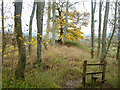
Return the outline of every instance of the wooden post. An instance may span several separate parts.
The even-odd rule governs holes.
[[[87,60],[85,60],[83,66],[83,81],[82,79],[83,83],[83,84],[85,88],[86,81],[85,83],[86,79],[86,70],[87,64]]]
[[[102,82],[103,84],[105,80],[105,76],[106,68],[106,61],[104,61],[103,69],[102,78]]]

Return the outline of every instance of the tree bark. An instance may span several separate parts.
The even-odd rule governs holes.
[[[91,14],[92,12],[91,19],[91,58],[94,58],[94,25],[95,21],[94,23],[94,17],[96,5],[96,1],[95,0],[94,7],[93,6],[93,0],[91,0]]]
[[[32,33],[32,24],[35,11],[35,7],[36,3],[34,1],[32,12],[30,17],[29,28],[29,46],[28,44],[29,55],[31,55],[31,51],[32,47],[31,45]]]
[[[51,10],[51,0],[49,0],[48,5],[48,13],[47,26],[46,37],[46,41],[50,40],[49,39],[49,36],[50,24]]]
[[[66,33],[68,24],[68,6],[69,0],[67,0],[66,7],[66,22],[64,32],[63,40],[63,44],[65,44],[66,37]]]
[[[118,60],[120,50],[119,52],[119,49],[120,47],[118,45],[117,48],[116,60]]]
[[[64,35],[62,24],[61,26],[62,22],[60,22],[60,37],[59,37],[58,41],[62,43],[62,38],[59,38],[62,37],[63,33]],[[59,18],[60,19],[61,19],[62,7],[60,11],[60,8],[58,8]]]
[[[118,23],[119,24],[118,31],[118,49],[120,52],[120,0],[118,3],[118,12],[119,16]],[[118,88],[120,88],[120,53],[118,53]]]
[[[56,21],[56,8],[55,10],[56,6],[56,0],[53,2],[53,23],[52,36],[52,45],[55,45],[55,33]]]
[[[104,57],[106,53],[106,39],[107,25],[109,12],[109,3],[111,2],[107,1],[106,2],[106,6],[104,20],[103,27],[102,40],[102,49],[101,58],[100,59],[101,63],[105,60]]]
[[[25,47],[23,38],[22,33],[22,27],[21,18],[22,6],[22,2],[16,2],[15,0],[15,10],[14,14],[15,18],[14,19],[15,25],[15,29],[14,29],[16,34],[16,38],[18,46],[19,54],[19,59],[17,67],[16,66],[15,77],[17,79],[24,79],[24,76],[26,64],[26,48]]]
[[[98,46],[97,55],[98,57],[100,53],[100,49],[101,39],[101,21],[102,13],[101,15],[102,8],[102,4],[101,0],[100,0],[99,9],[99,23],[98,36]]]
[[[119,58],[120,46],[119,45],[120,41],[119,43],[120,30],[120,25],[118,28],[118,44],[117,49],[116,60],[120,59]],[[118,16],[119,20],[118,18],[118,23],[120,23],[120,2],[118,2],[118,10],[119,18]]]
[[[4,58],[5,46],[6,46],[5,43],[5,39],[4,26],[4,5],[3,0],[2,1],[2,12],[1,10],[2,14],[2,65],[3,63]]]
[[[45,1],[43,2],[37,2],[37,9],[36,13],[37,25],[37,61],[40,62],[42,61],[42,39],[43,25],[43,15],[44,11]]]
[[[117,9],[117,2],[116,0],[115,7],[115,12],[114,16],[115,14],[114,19],[114,26],[112,34],[108,43],[108,44],[105,55],[104,56],[103,60],[107,59],[106,58],[106,56],[109,50],[109,48],[111,44],[111,42],[113,38],[116,28],[116,21]]]

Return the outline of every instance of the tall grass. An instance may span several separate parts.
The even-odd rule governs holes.
[[[36,61],[37,53],[36,55],[37,47],[35,46],[33,46],[31,56],[30,57],[27,50],[27,59],[25,75],[25,81],[17,81],[16,85],[14,85],[14,74],[16,67],[18,59],[18,54],[14,55],[12,52],[8,57],[7,55],[6,60],[4,60],[2,76],[2,84],[3,88],[9,88],[13,87],[20,88],[55,88],[70,87],[69,81],[70,83],[71,81],[72,85],[71,87],[82,87],[81,82],[82,79],[83,63],[84,60],[88,60],[88,63],[95,63],[99,62],[99,59],[91,59],[90,56],[90,50],[78,42],[68,41],[67,40],[66,45],[55,44],[57,45],[55,46],[48,46],[48,50],[43,50],[42,59],[43,59],[41,64],[40,67],[37,67]],[[107,63],[108,61],[107,66],[106,77],[107,81],[106,84],[107,84],[113,85],[113,87],[116,87],[116,83],[117,81],[116,77],[117,73],[117,63],[114,59],[114,62],[112,59],[108,58]],[[92,71],[97,70],[96,66],[92,68],[89,68],[88,71]],[[87,77],[87,80],[88,84],[91,80],[90,77]],[[79,82],[76,84],[73,83],[77,81]],[[99,80],[101,80],[100,76],[99,75]],[[99,68],[97,69],[99,70]],[[96,87],[95,85],[94,87]],[[116,64],[113,64],[114,63]],[[112,70],[113,69],[115,70]]]

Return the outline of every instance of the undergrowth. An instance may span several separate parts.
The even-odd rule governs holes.
[[[32,51],[33,51],[30,57],[27,50],[27,59],[25,75],[25,81],[19,81],[19,80],[15,82],[14,75],[14,74],[18,59],[18,55],[15,55],[12,53],[8,56],[7,57],[4,61],[2,72],[2,87],[5,88],[56,88],[69,87],[69,84],[67,87],[66,83],[67,83],[70,81],[81,80],[82,78],[83,64],[84,60],[88,60],[88,63],[99,63],[99,59],[91,59],[90,56],[90,51],[89,49],[78,42],[72,41],[66,41],[66,43],[65,45],[61,45],[57,44],[56,45],[55,47],[49,45],[47,51],[43,50],[43,59],[41,64],[40,67],[37,66],[36,61],[36,46],[33,46]],[[105,87],[108,85],[108,84],[114,86],[112,87],[117,87],[117,62],[114,60],[110,58],[107,58],[107,62],[106,78],[107,80],[105,85],[102,86]],[[86,70],[89,71],[93,71],[100,70],[99,67],[90,67]],[[80,81],[78,84],[79,85],[72,86],[75,88],[79,88],[83,87]],[[91,83],[91,77],[89,76],[87,76],[87,83]],[[99,77],[98,81],[102,80],[100,75],[97,77]],[[95,87],[99,87],[96,85],[92,86]],[[15,56],[12,56],[13,55]]]

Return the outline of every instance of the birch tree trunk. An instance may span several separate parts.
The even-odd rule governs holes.
[[[52,8],[53,12],[53,23],[52,36],[52,45],[55,45],[55,33],[56,21],[56,8],[55,10],[56,6],[56,0],[53,2],[53,10]]]
[[[45,1],[41,2],[37,2],[37,9],[36,13],[37,25],[37,61],[40,62],[42,61],[42,39],[43,25],[43,15],[44,11]]]
[[[65,44],[66,37],[66,33],[68,24],[68,8],[69,0],[67,0],[66,7],[66,22],[64,32],[63,40],[63,44]]]
[[[94,2],[94,5],[93,5],[93,0],[91,0],[91,13],[93,14],[91,15],[91,58],[94,58],[94,24],[95,22],[94,21],[95,8],[96,8],[96,1]],[[94,6],[94,7],[93,7]]]
[[[119,40],[120,32],[119,34],[120,30],[118,27],[119,31],[118,29],[118,42],[117,51],[116,60],[120,59],[119,58],[119,54],[120,50],[119,50],[120,48],[119,44]],[[120,2],[118,2],[118,10],[119,18],[118,16],[119,20],[118,18],[118,23],[120,23]]]
[[[48,13],[47,26],[46,37],[46,41],[50,40],[49,39],[49,36],[50,24],[51,10],[51,0],[49,0],[48,5]]]
[[[103,60],[107,59],[106,58],[106,56],[109,50],[109,48],[111,44],[111,42],[113,38],[116,28],[116,20],[117,8],[117,0],[115,4],[115,8],[114,21],[114,26],[112,34],[108,43],[108,44],[105,55],[104,56]]]
[[[120,0],[118,3],[118,12],[119,16],[118,23],[119,24],[118,31],[118,49],[120,52]],[[118,88],[120,88],[120,53],[118,53]]]
[[[3,55],[4,57],[5,45],[5,39],[4,26],[4,7],[3,3],[4,5],[3,0],[2,1],[2,12],[1,10],[2,14],[2,65],[3,63],[4,58]]]
[[[15,26],[14,31],[15,29],[17,43],[18,45],[19,55],[19,59],[17,67],[16,66],[15,77],[17,79],[24,79],[24,76],[26,64],[26,49],[24,43],[22,32],[22,27],[21,18],[22,6],[22,2],[16,2],[15,0],[15,9],[14,13],[15,19],[14,17]]]
[[[32,33],[32,24],[35,11],[35,7],[36,3],[34,1],[32,12],[30,17],[29,28],[29,46],[28,44],[29,55],[31,55],[31,51],[32,47],[31,45]]]
[[[100,53],[100,49],[101,39],[101,23],[102,19],[101,21],[102,13],[101,15],[102,8],[102,4],[101,0],[100,0],[99,7],[99,23],[98,36],[98,46],[97,55],[98,57]]]
[[[106,39],[107,25],[109,12],[109,3],[111,2],[107,1],[106,2],[105,14],[104,19],[103,27],[102,40],[102,48],[101,59],[100,57],[101,64],[104,60],[104,57],[106,53]]]

